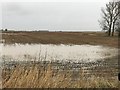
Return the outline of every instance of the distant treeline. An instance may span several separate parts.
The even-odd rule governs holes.
[[[1,29],[0,31],[8,31],[8,29]]]

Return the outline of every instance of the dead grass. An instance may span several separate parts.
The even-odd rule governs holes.
[[[52,64],[49,63],[46,67],[41,66],[41,64],[36,64],[32,63],[34,64],[28,65],[28,64],[24,66],[25,65],[18,64],[12,69],[7,69],[4,67],[2,72],[3,82],[2,81],[3,88],[116,88],[118,87],[118,83],[117,76],[113,76],[108,74],[110,73],[106,73],[104,77],[104,75],[98,75],[97,73],[93,75],[94,74],[89,74],[89,78],[88,76],[82,68],[78,71],[77,75],[78,75],[77,79],[75,78],[76,76],[74,72],[74,70],[69,70],[65,69],[63,70],[57,69],[59,70],[54,70]],[[51,44],[83,44],[98,45],[102,45],[114,47],[118,47],[118,39],[115,35],[115,37],[107,37],[104,33],[98,32],[100,33],[90,32],[74,32],[76,33],[68,32],[3,32],[2,35],[2,39],[5,39],[5,44],[10,44],[19,43],[26,44],[24,43],[29,43],[36,44],[34,43]],[[103,73],[100,67],[99,71],[101,71],[99,73],[103,74]]]
[[[117,36],[112,37],[108,37],[104,32],[36,32],[30,31],[32,32],[18,31],[14,32],[10,31],[11,32],[7,31],[9,32],[3,32],[2,35],[2,39],[4,39],[7,44],[21,43],[26,44],[24,43],[29,43],[36,44],[34,43],[50,44],[79,44],[79,45],[83,44],[98,45],[103,45],[107,46],[118,47],[118,40]]]
[[[45,67],[43,67],[39,64],[31,64],[31,66],[27,65],[25,66],[17,65],[11,70],[7,69],[3,69],[3,88],[117,88],[118,86],[118,81],[116,76],[112,77],[106,76],[106,77],[94,75],[91,74],[88,78],[86,75],[84,72],[86,72],[81,68],[78,72],[78,76],[76,80],[75,78],[74,71],[68,70],[60,70],[60,69],[56,71],[57,70],[52,69],[53,66],[51,64],[47,64],[47,66]],[[109,76],[109,73],[108,74]]]

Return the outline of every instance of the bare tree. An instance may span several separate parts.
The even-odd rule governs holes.
[[[118,32],[118,36],[120,37],[120,17],[116,24],[115,30]]]
[[[118,9],[119,13],[118,18],[116,21],[115,25],[115,29],[118,33],[119,38],[120,36],[120,0],[118,3]]]
[[[119,17],[117,21],[117,28],[119,38],[120,36],[120,0],[118,3],[118,8],[119,14],[118,18]]]
[[[112,33],[112,37],[114,34],[115,30],[115,26],[116,22],[118,19],[119,13],[120,13],[118,9],[118,2],[117,2],[111,1],[113,2],[108,2],[110,3],[106,4],[106,8],[103,8],[101,9],[102,13],[102,20],[100,21],[100,25],[101,25],[103,30],[107,30],[108,32],[108,36],[111,36],[111,31]]]
[[[119,35],[118,35],[120,38],[120,13],[119,14],[119,26],[118,24],[119,29],[118,32],[119,30]],[[120,2],[119,0],[118,7],[118,11],[120,12]]]
[[[6,28],[5,31],[8,31]]]

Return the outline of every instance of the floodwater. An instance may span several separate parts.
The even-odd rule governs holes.
[[[99,60],[104,60],[105,58],[112,57],[117,55],[117,48],[106,47],[102,46],[86,45],[67,45],[59,44],[61,45],[45,44],[16,44],[8,45],[0,44],[0,51],[0,56],[2,59],[0,60],[13,61],[40,61],[38,60],[44,61],[42,60],[49,61],[63,61],[80,62],[95,62]]]

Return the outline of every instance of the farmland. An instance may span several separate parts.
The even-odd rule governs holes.
[[[5,32],[5,30],[2,34],[1,46],[3,47],[3,50],[1,54],[1,63],[3,64],[2,77],[3,78],[2,85],[3,88],[118,88],[118,82],[117,78],[118,68],[118,40],[117,36],[112,37],[108,37],[104,32],[37,32],[29,31],[31,32],[19,31],[9,31]]]
[[[95,45],[103,45],[107,46],[118,47],[118,37],[116,36],[112,37],[108,37],[106,33],[104,32],[38,32],[40,31],[36,32],[30,31],[31,32],[20,31],[14,32],[16,31],[11,31],[5,32],[5,30],[2,34],[2,39],[5,40],[5,43],[8,44],[20,43],[24,44],[27,43],[32,44],[30,43],[35,44],[35,43],[50,44],[75,44],[80,45],[84,44]]]

